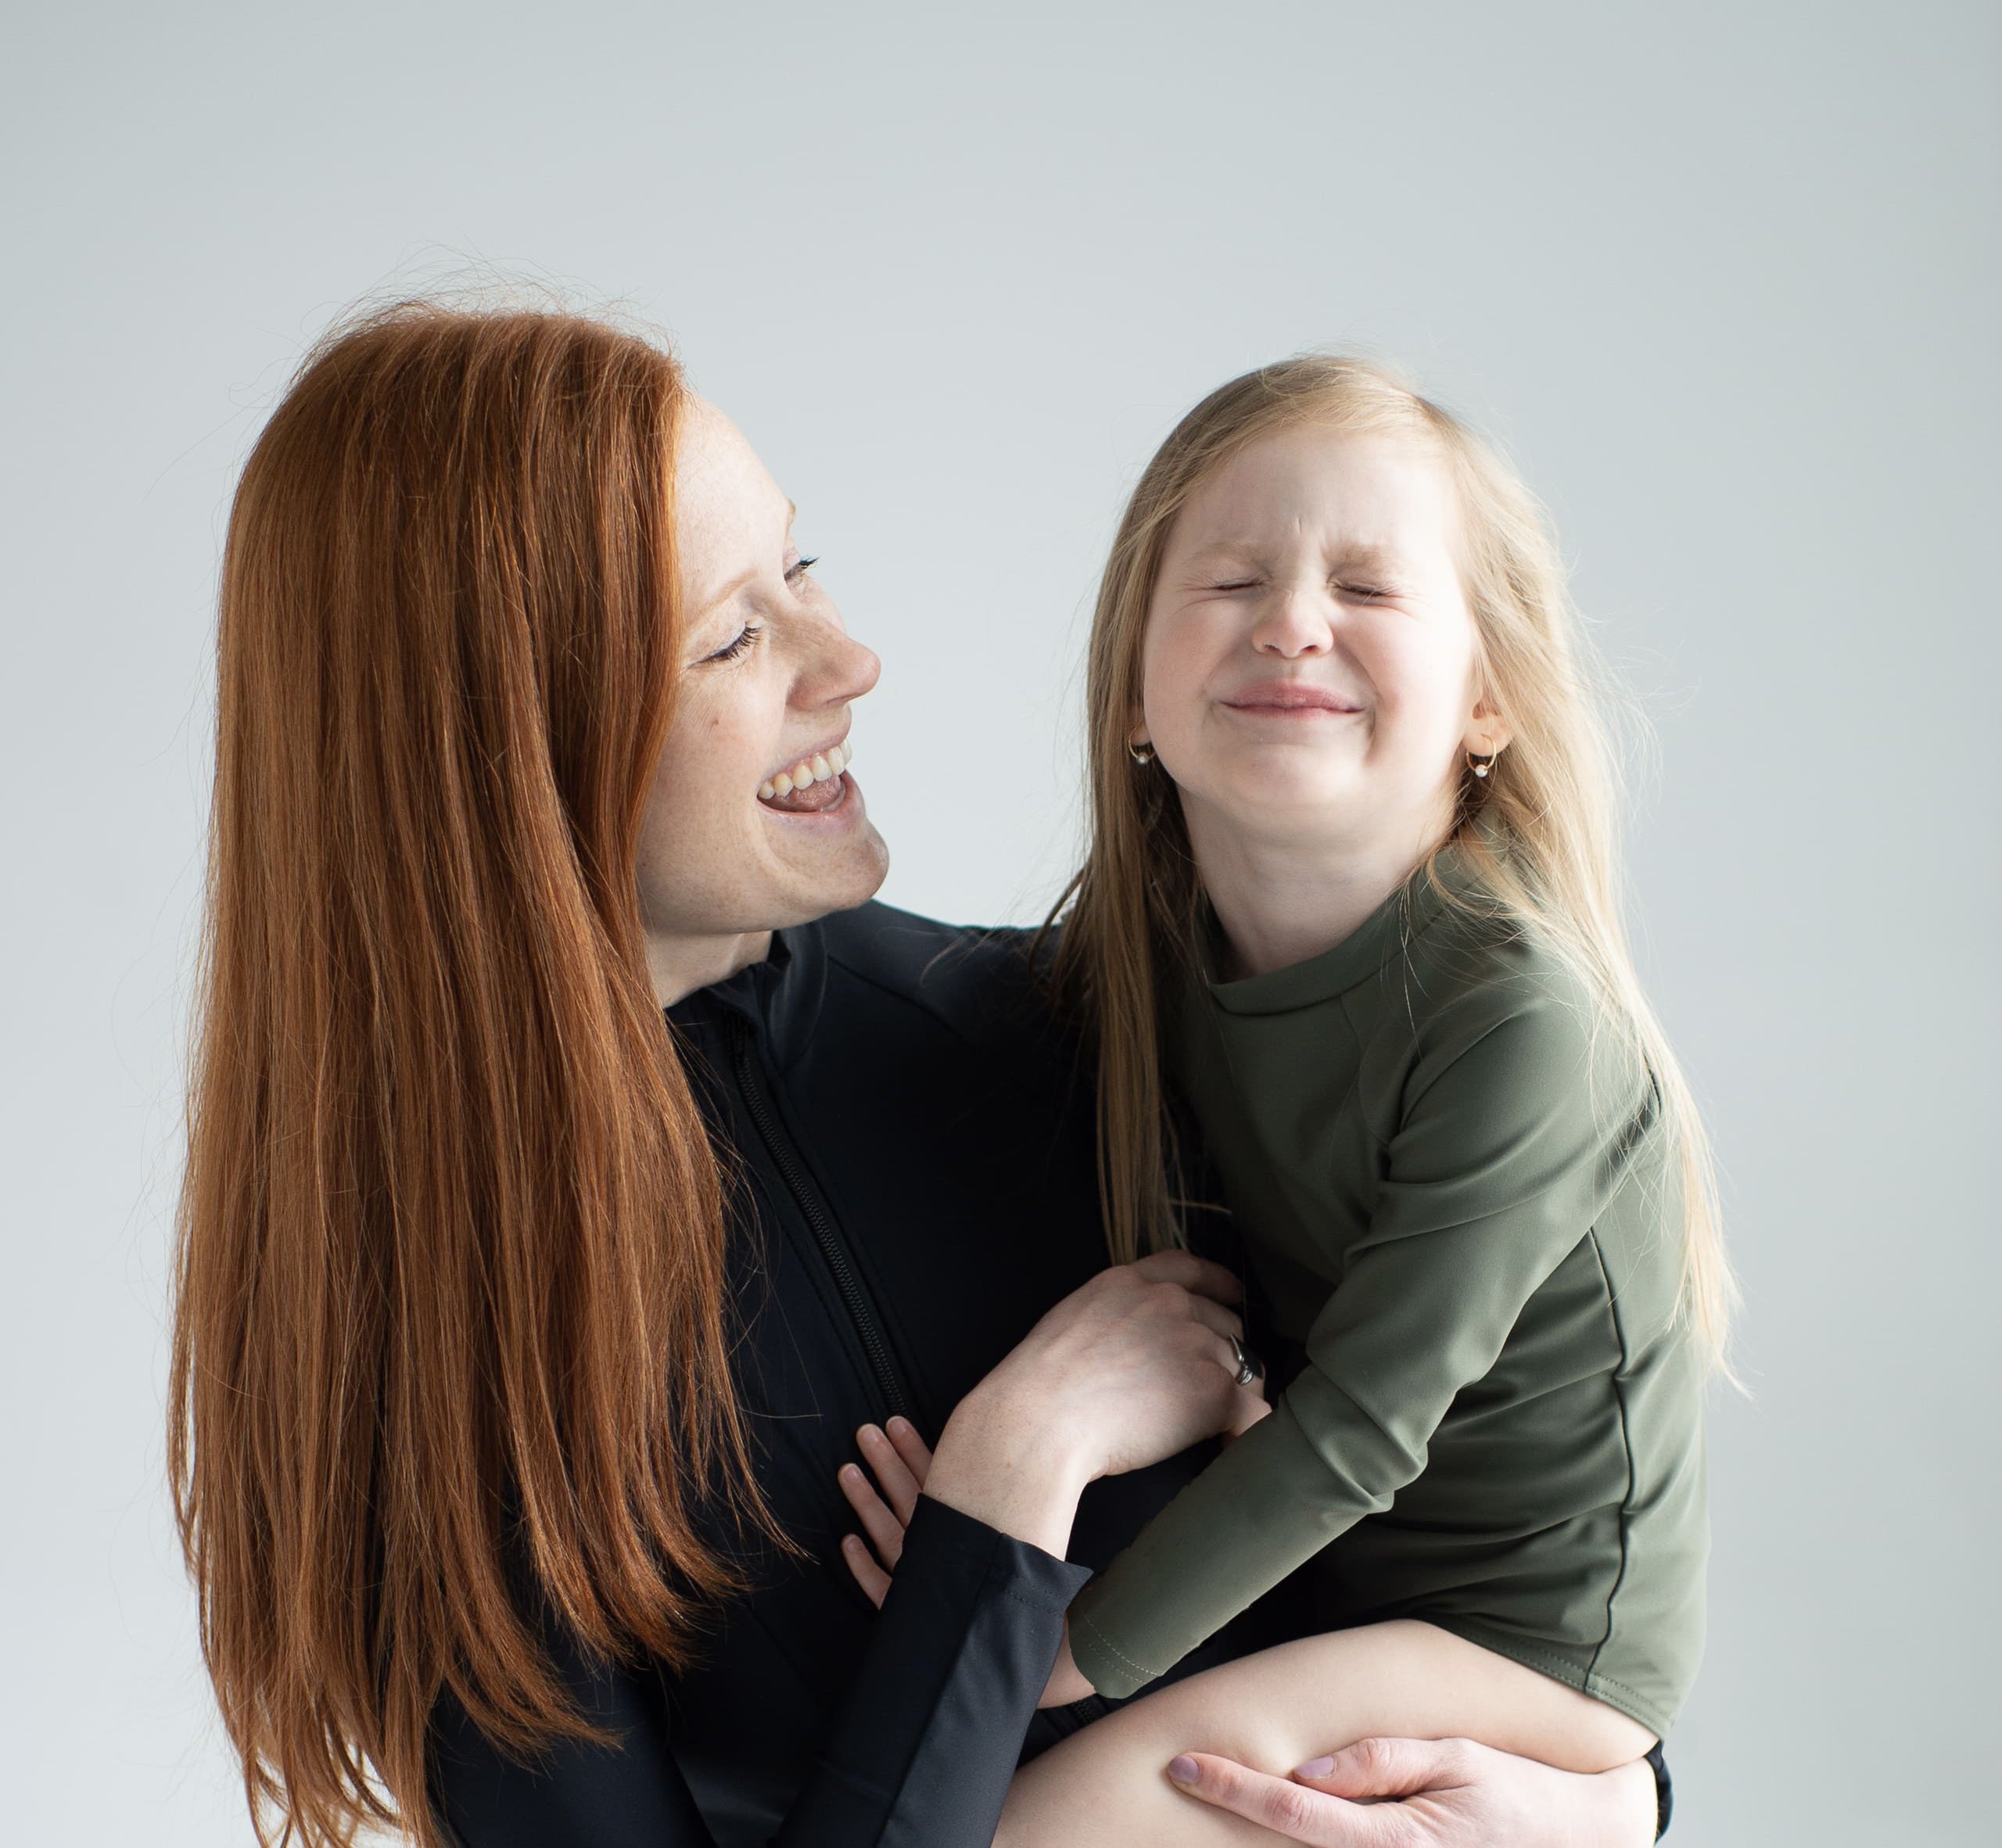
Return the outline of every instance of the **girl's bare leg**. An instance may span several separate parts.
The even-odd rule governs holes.
[[[1575,1772],[1599,1772],[1638,1757],[1654,1740],[1635,1721],[1545,1676],[1426,1624],[1401,1620],[1304,1639],[1210,1670],[1143,1698],[1068,1739],[1017,1773],[1012,1785],[994,1848],[1227,1848],[1225,1845],[1275,1843],[1268,1832],[1179,1793],[1165,1774],[1168,1761],[1181,1752],[1212,1753],[1283,1777],[1302,1762],[1371,1736],[1464,1737]]]

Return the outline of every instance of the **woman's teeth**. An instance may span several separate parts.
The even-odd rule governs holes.
[[[841,775],[852,759],[852,751],[843,744],[823,754],[819,754],[796,765],[792,770],[759,785],[758,798],[767,802]]]

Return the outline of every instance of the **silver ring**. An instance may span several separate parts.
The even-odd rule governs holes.
[[[1262,1376],[1262,1368],[1240,1339],[1234,1335],[1228,1337],[1239,1366],[1233,1383],[1240,1387],[1247,1386]]]

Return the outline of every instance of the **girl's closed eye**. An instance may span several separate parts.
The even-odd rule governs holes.
[[[784,575],[788,584],[798,588],[818,561],[817,555],[798,558],[786,569]]]

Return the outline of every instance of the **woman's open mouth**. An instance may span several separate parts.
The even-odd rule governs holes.
[[[844,743],[802,760],[791,770],[760,785],[757,792],[760,803],[784,813],[820,813],[839,806],[849,791],[845,773],[852,758],[852,750]]]

